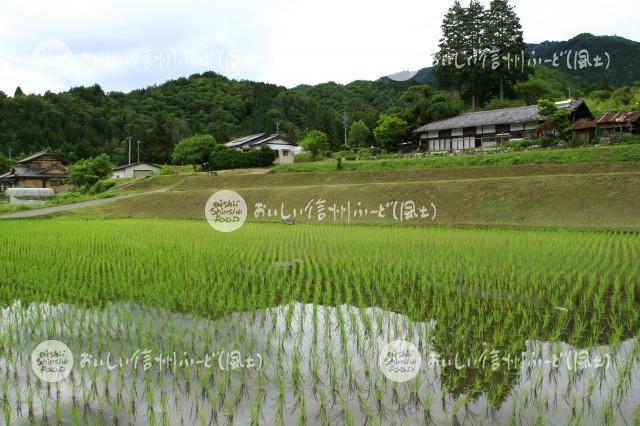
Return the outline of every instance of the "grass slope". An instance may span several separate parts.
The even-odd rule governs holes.
[[[408,222],[405,224],[448,226],[510,226],[594,229],[640,229],[640,163],[617,164],[477,167],[455,169],[366,172],[281,174],[254,176],[209,177],[196,175],[168,180],[155,178],[144,181],[145,188],[155,188],[164,184],[169,185],[171,191],[146,195],[67,213],[75,217],[141,217],[203,219],[205,202],[214,191],[222,189],[234,189],[246,199],[250,211],[249,220],[253,220],[254,205],[263,202],[268,208],[280,210],[284,202],[285,213],[290,214],[292,209],[302,209],[311,201],[325,200],[327,206],[361,203],[362,208],[377,209],[381,203],[412,200],[419,206],[435,204],[437,211],[436,220],[427,219]],[[373,216],[351,219],[349,223],[372,224],[395,224],[400,223],[388,214],[384,219]],[[296,223],[318,223],[314,212],[311,219],[299,216]],[[258,220],[281,221],[279,214]],[[333,218],[329,217],[322,223],[334,223]],[[335,223],[344,223],[348,220],[338,218]]]
[[[573,149],[549,149],[534,151],[476,154],[463,154],[455,156],[450,156],[415,158],[394,158],[378,160],[343,161],[342,170],[386,170],[420,168],[439,168],[473,166],[504,165],[533,164],[572,164],[602,162],[613,162],[640,161],[640,145],[616,145],[612,146],[588,147]],[[336,170],[337,165],[336,160],[328,160],[312,163],[303,163],[276,166],[272,171],[277,172],[300,172],[329,171]]]

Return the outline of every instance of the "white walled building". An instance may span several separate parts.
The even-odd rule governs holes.
[[[154,175],[159,173],[160,167],[154,164],[141,162],[132,164],[124,165],[114,168],[113,171],[112,178],[134,178],[150,176]]]
[[[299,153],[299,147],[294,143],[284,140],[278,135],[269,135],[265,133],[261,133],[235,139],[225,144],[225,146],[246,151],[264,146],[268,146],[279,154],[273,164],[294,164],[294,154]]]

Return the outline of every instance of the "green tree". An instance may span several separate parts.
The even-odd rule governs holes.
[[[314,161],[316,161],[320,155],[329,150],[330,146],[329,145],[328,138],[327,134],[319,130],[310,130],[299,143],[306,151],[311,153],[312,159]]]
[[[548,81],[538,78],[531,77],[526,81],[515,84],[513,88],[513,92],[518,99],[522,99],[527,105],[534,105],[541,99],[555,99],[562,95],[562,94],[556,91]]]
[[[528,56],[522,56],[527,46],[524,40],[522,28],[519,18],[508,0],[492,0],[486,18],[485,43],[492,51],[497,52],[500,57],[507,56],[514,61],[510,66],[501,62],[499,67],[492,71],[492,77],[498,80],[499,92],[499,98],[504,101],[506,87],[527,79],[531,69],[527,66]],[[519,58],[519,63],[515,64],[515,58]]]
[[[487,13],[482,4],[477,0],[471,0],[468,8],[463,8],[457,0],[444,17],[442,27],[443,36],[440,41],[433,74],[441,87],[457,89],[461,95],[470,100],[473,110],[479,105],[486,91],[490,88],[490,70],[486,68],[482,58],[490,49],[485,33],[487,25]]]
[[[20,87],[21,86],[17,86],[14,93],[14,98],[17,97],[26,96]]]
[[[372,134],[370,130],[366,124],[361,120],[352,123],[349,131],[348,138],[348,142],[351,147],[366,147],[370,145]]]
[[[464,51],[466,42],[464,29],[465,9],[461,6],[460,2],[456,0],[450,8],[443,19],[441,28],[443,36],[439,41],[439,51],[434,62],[434,75],[440,87],[455,89],[462,93],[463,78],[462,74],[456,69],[455,63],[456,59],[464,59],[457,57]]]
[[[209,169],[216,170],[233,169],[242,167],[242,157],[243,153],[239,150],[235,148],[231,148],[221,144],[215,146],[209,155]]]
[[[572,126],[567,111],[556,107],[555,103],[549,100],[543,99],[538,102],[538,108],[539,114],[547,120],[564,140],[568,140],[570,136]]]
[[[69,183],[81,188],[85,188],[88,186],[94,185],[101,180],[111,176],[113,167],[109,156],[105,154],[101,154],[101,155],[91,158],[81,160],[75,163],[69,168],[68,177],[67,179]]]
[[[382,114],[378,122],[378,126],[373,131],[375,138],[381,147],[390,152],[397,150],[398,144],[409,135],[410,127],[404,119],[394,115]]]
[[[4,154],[0,153],[0,174],[6,173],[10,170],[11,164],[9,160]]]
[[[175,147],[172,157],[173,163],[191,164],[196,171],[197,169],[197,165],[203,165],[208,161],[210,153],[216,145],[216,142],[213,136],[209,135],[201,135],[200,134],[181,140]]]
[[[416,85],[408,88],[401,97],[401,100],[405,102],[406,106],[401,109],[399,115],[408,122],[411,126],[419,126],[432,121],[439,120],[460,114],[464,108],[463,103],[456,94],[450,92],[438,91],[434,92],[430,85]]]

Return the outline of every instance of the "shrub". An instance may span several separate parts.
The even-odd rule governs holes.
[[[302,153],[295,155],[295,163],[306,163],[311,162],[313,161],[312,154],[304,152],[305,153]]]
[[[341,150],[343,151],[339,151],[332,154],[332,158],[343,158],[351,156],[354,156],[354,152],[350,150]]]
[[[615,144],[639,144],[640,142],[640,135],[633,134],[629,134],[629,135],[618,136],[614,137],[611,138],[610,143]]]
[[[176,173],[171,166],[167,165],[162,165],[158,173],[160,175],[164,176],[168,175],[172,175],[176,174]]]
[[[209,155],[209,168],[213,170],[256,167],[267,167],[272,165],[277,156],[277,152],[266,146],[246,152],[242,152],[234,148],[230,148],[223,145],[217,145]]]
[[[561,139],[557,137],[543,137],[539,139],[538,138],[537,144],[545,148],[557,146],[561,141]]]

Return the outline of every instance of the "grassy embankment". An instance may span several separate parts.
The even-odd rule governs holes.
[[[277,173],[264,175],[220,176],[209,177],[202,174],[152,177],[128,188],[132,192],[143,192],[166,188],[167,192],[150,194],[67,213],[75,217],[141,217],[201,219],[207,198],[216,190],[233,189],[245,197],[250,209],[249,220],[253,220],[252,214],[255,203],[264,203],[269,208],[281,210],[283,201],[287,215],[294,208],[303,209],[309,201],[326,200],[326,206],[362,203],[363,208],[376,209],[380,203],[412,200],[420,206],[434,204],[437,209],[437,218],[406,222],[415,225],[550,227],[590,229],[640,229],[640,162],[616,163],[559,164],[508,166],[490,166],[349,172]],[[355,218],[350,223],[375,224],[394,224],[399,223],[389,215],[382,219],[377,217]],[[318,222],[305,217],[298,217],[297,223]],[[259,220],[281,221],[279,215]]]
[[[454,156],[432,156],[420,158],[394,158],[378,160],[343,161],[341,170],[386,170],[420,168],[438,168],[476,166],[500,165],[539,164],[572,164],[602,162],[613,162],[640,161],[640,145],[614,145],[612,146],[587,147],[571,149],[550,149],[530,151],[475,154],[462,154]],[[334,159],[317,162],[301,163],[290,165],[280,165],[274,168],[273,172],[306,172],[335,170],[337,166],[337,161]]]

